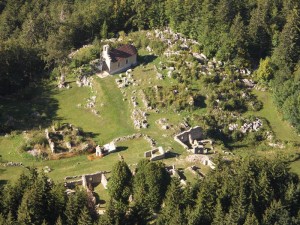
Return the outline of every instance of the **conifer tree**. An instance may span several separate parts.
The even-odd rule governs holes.
[[[59,216],[56,221],[55,225],[63,225],[63,223],[61,217],[62,216]]]
[[[274,52],[272,58],[275,63],[279,66],[282,67],[286,66],[291,69],[293,69],[298,62],[300,58],[299,56],[300,54],[300,37],[299,39],[300,33],[300,13],[298,8],[294,8],[294,9],[290,11],[287,17],[287,21],[280,35],[279,39],[279,43],[278,47],[274,49]]]
[[[247,214],[247,215],[244,225],[259,225],[259,223],[256,217],[253,213],[251,213]]]
[[[223,211],[222,206],[219,200],[217,202],[216,208],[214,214],[214,218],[212,224],[213,225],[220,225],[224,223],[225,221],[225,216]]]
[[[9,212],[7,216],[5,221],[5,225],[15,225],[16,222],[13,217],[11,212]]]
[[[102,39],[107,39],[108,37],[108,28],[106,20],[105,20],[102,26],[101,30],[101,34],[100,35]]]
[[[181,189],[179,180],[177,178],[173,178],[169,186],[167,193],[166,191],[166,196],[164,202],[164,206],[161,211],[161,213],[158,220],[160,225],[161,224],[171,224],[170,222],[172,219],[174,215],[174,209],[177,209],[177,213],[179,213],[183,210],[184,206],[183,204],[184,200],[184,197],[182,189]]]
[[[129,197],[132,192],[132,174],[126,162],[122,161],[118,161],[114,166],[113,168],[111,177],[108,183],[108,190],[110,195],[113,200],[119,201],[127,205]]]
[[[78,225],[91,225],[93,224],[92,221],[90,214],[86,206],[85,205],[83,209],[82,209],[78,219]]]

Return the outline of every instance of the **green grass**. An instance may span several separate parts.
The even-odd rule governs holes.
[[[300,141],[300,137],[297,135],[295,131],[290,125],[287,121],[283,121],[282,116],[277,110],[272,100],[272,97],[270,93],[255,90],[253,91],[256,96],[257,96],[259,100],[263,102],[263,109],[257,112],[255,112],[252,114],[262,117],[266,118],[270,123],[270,125],[272,129],[276,135],[277,138],[281,140],[292,141]]]
[[[67,79],[72,88],[59,90],[55,87],[55,83],[47,84],[40,91],[33,100],[22,103],[22,108],[28,109],[33,106],[38,105],[38,111],[44,107],[43,102],[48,103],[43,99],[45,94],[48,100],[55,103],[55,109],[53,106],[51,121],[41,127],[41,132],[55,120],[71,123],[75,126],[80,127],[86,132],[92,133],[97,144],[104,144],[117,137],[131,134],[139,132],[145,133],[157,140],[158,145],[165,147],[172,147],[176,153],[183,153],[184,149],[173,140],[173,130],[163,131],[155,124],[156,120],[163,117],[167,117],[171,123],[178,123],[183,118],[177,114],[166,112],[160,114],[150,113],[149,120],[151,126],[145,130],[137,130],[133,128],[133,123],[130,117],[132,108],[130,101],[123,101],[123,96],[115,83],[116,75],[101,79],[95,76],[93,78],[93,91],[88,87],[83,87],[79,88],[71,78]],[[26,166],[34,166],[41,170],[44,166],[48,166],[53,170],[48,175],[56,181],[62,181],[65,176],[78,175],[103,170],[111,170],[115,162],[119,159],[118,154],[112,154],[100,159],[89,161],[86,155],[77,156],[60,160],[42,161],[38,161],[24,153],[19,153],[16,149],[25,141],[22,133],[9,138],[0,137],[0,155],[2,155],[2,159],[8,161],[21,162]],[[117,144],[123,146],[124,151],[119,152],[125,159],[128,164],[134,164],[144,157],[144,151],[152,149],[151,147],[144,139],[139,140],[133,140]],[[134,69],[134,73],[135,79],[141,79],[141,85],[138,87],[127,87],[128,99],[130,99],[132,89],[142,89],[146,86],[161,82],[156,79],[154,71],[150,71],[149,68],[154,68],[152,64],[142,65]],[[1,180],[13,180],[17,179],[20,173],[27,169],[20,167],[1,168]],[[100,112],[100,116],[94,115],[90,109],[85,108],[87,98],[97,95],[96,102],[96,109]],[[15,102],[8,106],[13,107],[18,106],[18,102]],[[18,109],[18,117],[22,117],[22,111]],[[157,57],[153,63],[158,64],[159,60]],[[152,84],[148,83],[148,79],[152,80]],[[39,127],[37,122],[35,127]]]
[[[298,161],[295,161],[290,164],[291,170],[291,172],[293,172],[297,174],[298,174],[299,178],[300,176],[300,160],[296,160]]]
[[[95,135],[95,140],[101,143],[105,143],[110,141],[116,137],[130,134],[134,132],[132,124],[130,120],[128,120],[130,113],[128,108],[128,104],[122,101],[122,96],[116,85],[113,77],[108,77],[102,80],[94,75],[94,79],[93,94],[90,88],[84,87],[79,88],[73,85],[71,89],[62,91],[53,97],[58,101],[60,107],[57,112],[58,116],[65,122],[71,123],[76,126],[83,128],[84,131],[91,132]],[[97,96],[96,101],[96,109],[100,112],[100,116],[97,116],[92,113],[90,109],[85,108],[87,98],[94,95]],[[76,106],[81,103],[81,107]]]

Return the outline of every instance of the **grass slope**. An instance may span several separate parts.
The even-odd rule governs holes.
[[[134,131],[131,121],[128,120],[130,113],[128,108],[128,104],[122,101],[122,96],[115,83],[113,77],[109,77],[102,79],[94,77],[93,86],[93,94],[90,89],[91,88],[83,87],[79,88],[74,85],[71,89],[62,91],[53,97],[58,101],[60,107],[57,112],[62,121],[74,124],[76,126],[83,128],[84,131],[91,132],[95,135],[95,140],[99,142],[104,143],[111,141],[115,137],[126,135],[133,133]],[[85,108],[86,103],[86,99],[94,95],[97,96],[96,101],[96,108],[100,113],[100,117],[93,114],[90,110]],[[81,107],[76,106],[81,103]]]
[[[290,125],[287,121],[283,121],[282,119],[282,115],[280,115],[275,106],[272,100],[272,98],[271,93],[254,90],[254,94],[256,94],[259,100],[263,102],[263,109],[258,112],[255,112],[254,115],[260,116],[266,118],[267,118],[270,123],[272,129],[276,135],[277,138],[281,140],[292,141],[300,141],[300,137],[297,135],[295,131]]]

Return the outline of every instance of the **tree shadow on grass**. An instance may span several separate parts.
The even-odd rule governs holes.
[[[138,61],[140,65],[146,65],[153,62],[157,57],[158,56],[152,55],[144,55],[142,56],[138,56]]]
[[[7,180],[0,180],[0,189],[1,189],[9,182]]]
[[[93,191],[93,195],[94,195],[96,199],[96,203],[102,205],[106,204],[106,201],[102,199],[100,199],[100,197],[98,193],[94,192]]]
[[[128,147],[124,146],[120,146],[116,147],[116,152],[119,152],[124,151],[128,149]]]
[[[3,189],[1,188],[9,182],[6,180],[0,180],[0,189]],[[0,169],[0,174],[4,173],[6,170],[7,169]]]
[[[165,159],[173,158],[181,156],[180,155],[180,154],[173,152],[167,152],[165,155]]]
[[[12,131],[23,130],[28,130],[36,128],[42,129],[50,126],[53,120],[61,120],[62,118],[57,118],[57,111],[59,108],[58,101],[52,97],[58,92],[54,85],[40,83],[36,87],[32,87],[24,93],[19,93],[18,96],[14,96],[9,98],[0,99],[0,124],[3,124],[0,127],[0,134],[8,133]]]
[[[194,99],[194,105],[197,107],[204,108],[208,107],[207,106],[205,102],[206,98],[203,96],[198,96],[198,97]]]

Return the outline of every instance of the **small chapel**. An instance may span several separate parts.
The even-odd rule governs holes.
[[[102,71],[106,71],[110,74],[114,74],[119,73],[125,71],[133,66],[137,65],[137,50],[134,45],[128,44],[124,44],[117,48],[116,49],[112,48],[108,45],[104,45],[103,47],[102,58],[101,60],[103,64],[102,67]]]

